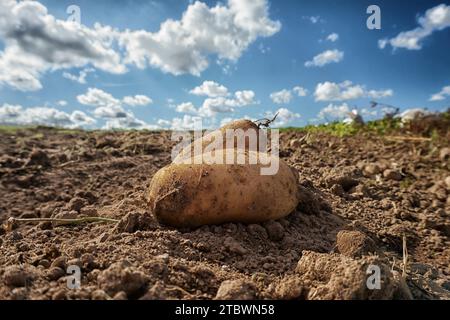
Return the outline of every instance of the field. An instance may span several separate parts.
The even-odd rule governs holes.
[[[304,196],[294,212],[285,218],[261,224],[230,223],[190,229],[176,229],[157,224],[145,200],[148,183],[156,171],[169,163],[171,150],[170,131],[84,131],[43,128],[0,128],[0,221],[4,226],[0,231],[0,299],[369,299],[450,299],[450,127],[447,115],[437,121],[428,123],[423,121],[400,128],[399,123],[378,122],[359,129],[341,125],[282,130],[280,157],[299,172],[299,183]],[[70,264],[81,267],[81,288],[68,289],[66,269]],[[370,288],[366,280],[374,265],[382,274],[379,288]],[[78,219],[73,223],[53,219]]]

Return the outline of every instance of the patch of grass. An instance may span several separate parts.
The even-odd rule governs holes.
[[[348,124],[341,122],[335,122],[328,124],[314,125],[310,125],[303,127],[288,127],[279,129],[281,132],[290,131],[317,133],[321,132],[330,134],[336,136],[340,137],[349,136],[365,132],[369,132],[376,133],[382,135],[393,131],[400,128],[400,119],[380,119],[382,120],[369,121],[364,125]]]
[[[366,128],[368,131],[375,132],[382,135],[393,131],[401,128],[401,120],[399,119],[382,119],[380,120],[370,121],[366,124]]]
[[[306,132],[313,133],[327,133],[336,136],[341,137],[353,135],[361,131],[361,127],[350,124],[346,124],[341,122],[336,122],[329,124],[314,125],[310,125],[303,127],[289,127],[280,129],[281,132],[288,131]]]
[[[24,128],[24,127],[17,126],[1,125],[0,126],[0,133],[14,134],[18,131]]]
[[[36,126],[4,125],[0,125],[0,133],[12,134],[16,134],[19,131],[24,130],[37,131],[37,133],[32,137],[37,138],[43,138],[44,136],[42,132],[43,131],[53,131],[64,134],[76,134],[89,130],[79,129],[72,129],[56,127],[44,126]]]
[[[413,183],[414,181],[412,178],[408,177],[404,178],[400,183],[400,188],[404,190],[408,189]]]

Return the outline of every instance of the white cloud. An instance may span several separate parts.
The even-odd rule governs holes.
[[[308,90],[304,88],[299,86],[295,86],[292,90],[293,90],[293,92],[297,94],[299,97],[303,97],[307,95],[308,94]]]
[[[265,54],[269,52],[270,52],[271,48],[267,46],[266,46],[262,43],[261,42],[258,46],[259,51],[263,54]]]
[[[99,118],[108,119],[120,118],[124,118],[128,117],[124,109],[119,105],[108,105],[110,106],[105,106],[97,107],[94,111],[93,113],[95,117]]]
[[[389,43],[389,40],[387,39],[382,39],[378,40],[378,46],[380,49],[384,49]]]
[[[59,100],[58,102],[57,100],[57,105],[60,106],[65,107],[63,106],[67,106],[68,102],[65,100]]]
[[[177,75],[188,73],[198,75],[209,66],[208,56],[215,55],[221,60],[237,61],[250,44],[260,37],[270,37],[281,29],[281,23],[270,19],[268,15],[268,4],[266,0],[247,1],[229,0],[226,6],[220,3],[213,7],[210,7],[204,3],[197,1],[189,5],[180,20],[167,20],[162,23],[159,31],[152,33],[144,30],[134,31],[125,31],[119,35],[119,44],[126,48],[126,54],[125,61],[143,68],[148,65],[158,68],[165,72]]]
[[[216,97],[220,97],[227,96],[228,94],[228,90],[225,86],[221,85],[216,82],[212,81],[204,81],[201,85],[196,87],[189,92],[192,94],[201,96]]]
[[[376,99],[384,98],[393,96],[393,91],[392,89],[389,89],[385,90],[370,90],[367,92],[367,96],[371,98]]]
[[[227,97],[222,96],[210,97],[206,98],[202,103],[201,107],[197,108],[190,102],[185,102],[178,105],[175,108],[176,111],[182,113],[188,113],[199,116],[209,118],[213,118],[219,113],[231,113],[235,111],[235,108],[244,107],[250,105],[260,103],[255,100],[255,93],[251,90],[242,90],[240,91],[236,91],[232,97],[228,93]],[[208,93],[212,93],[209,90]]]
[[[280,108],[274,112],[270,111],[266,112],[265,115],[267,118],[272,119],[278,112],[277,119],[276,117],[274,124],[273,122],[273,126],[279,126],[277,127],[285,126],[293,121],[298,119],[301,118],[301,114],[295,113],[286,108]]]
[[[134,96],[127,96],[122,99],[123,103],[130,106],[145,106],[149,104],[153,103],[153,100],[147,96],[145,95],[136,95]]]
[[[326,21],[323,19],[318,15],[316,16],[302,16],[302,19],[305,19],[311,22],[312,24],[323,23]]]
[[[202,105],[198,110],[198,114],[204,117],[213,117],[218,113],[230,113],[234,112],[235,101],[230,99],[227,99],[222,97],[218,97],[216,98],[209,98],[205,99]]]
[[[128,113],[124,111],[123,104],[131,106],[141,106],[146,105],[153,102],[150,98],[144,95],[127,96],[120,100],[116,98],[109,93],[97,88],[89,88],[85,94],[79,95],[77,97],[78,102],[84,105],[95,107],[94,115],[99,118],[127,118]]]
[[[435,94],[431,95],[429,101],[440,101],[445,100],[445,98],[450,96],[450,86],[444,86],[441,91]]]
[[[141,120],[136,118],[132,112],[123,108],[123,104],[134,106],[149,102],[150,98],[142,95],[131,96],[127,96],[120,100],[116,98],[109,93],[97,88],[89,88],[85,94],[79,95],[77,97],[78,102],[84,105],[87,105],[95,108],[93,113],[96,118],[106,119],[105,129],[156,129],[158,126],[152,126]]]
[[[287,104],[291,102],[293,98],[293,93],[300,97],[303,97],[307,95],[308,91],[308,90],[304,88],[299,86],[296,86],[291,89],[283,89],[279,91],[271,93],[270,96],[271,100],[276,104]]]
[[[305,62],[305,66],[308,67],[321,67],[327,64],[332,63],[337,63],[343,60],[344,56],[344,52],[335,49],[333,50],[327,50],[317,55],[310,61]]]
[[[63,72],[63,77],[70,80],[77,82],[81,84],[86,84],[86,78],[89,73],[95,72],[95,69],[91,68],[86,68],[82,70],[81,70],[78,75],[74,75],[68,72]]]
[[[115,98],[110,94],[100,89],[94,88],[89,88],[85,94],[79,95],[77,97],[78,102],[85,105],[96,107],[120,106],[121,106],[121,101]]]
[[[70,120],[72,121],[73,125],[70,126],[72,127],[83,127],[96,123],[96,120],[90,117],[83,112],[78,110],[74,110],[70,116]]]
[[[239,107],[247,106],[253,104],[257,104],[257,101],[254,100],[255,96],[255,93],[251,90],[243,90],[241,91],[236,91],[235,94],[235,99],[229,101],[230,104]]]
[[[192,130],[197,129],[202,125],[203,125],[201,117],[188,115],[184,115],[182,118],[176,117],[170,120],[161,119],[156,123],[162,127],[164,127],[168,129],[177,130]]]
[[[442,30],[450,26],[450,5],[441,4],[427,10],[424,16],[419,17],[418,21],[419,27],[412,30],[401,32],[396,37],[389,39],[382,39],[378,41],[379,48],[383,49],[389,44],[394,48],[404,48],[410,50],[420,50],[422,47],[422,43],[424,39],[432,34],[433,32]]]
[[[196,114],[197,112],[197,110],[194,105],[190,102],[185,102],[176,106],[176,111],[182,113],[187,113]]]
[[[277,104],[289,104],[292,99],[292,94],[290,90],[284,89],[283,90],[276,92],[270,94],[270,97],[273,102]]]
[[[336,121],[340,121],[346,119],[349,115],[351,111],[349,107],[345,102],[341,105],[329,104],[329,105],[321,110],[318,115],[318,118],[322,120],[326,120],[327,122]]]
[[[108,119],[103,129],[109,130],[114,129],[133,129],[140,130],[144,129],[153,130],[161,128],[157,125],[152,125],[148,124],[144,121],[136,118],[132,112],[127,112],[125,117],[115,118]]]
[[[62,127],[71,128],[87,127],[95,123],[96,120],[88,116],[83,111],[76,110],[71,113],[70,114],[53,108],[45,107],[40,107],[24,108],[19,105],[13,105],[5,104],[0,107],[0,124],[17,125],[41,125]]]
[[[163,119],[159,119],[157,122],[157,125],[162,127],[166,128],[170,127],[171,123],[171,121]]]
[[[32,91],[42,89],[40,78],[45,72],[61,69],[78,68],[90,64],[96,68],[112,73],[122,73],[127,70],[121,62],[120,54],[111,48],[111,42],[113,33],[110,27],[104,27],[98,24],[91,29],[77,23],[57,19],[53,16],[48,14],[47,8],[37,1],[28,1],[2,0],[0,4],[0,37],[3,41],[5,46],[4,50],[0,52],[0,85],[6,85],[22,91]]]
[[[339,35],[336,33],[332,33],[328,35],[326,39],[327,40],[333,42],[337,41],[339,39]]]
[[[80,68],[91,66],[109,73],[127,73],[127,64],[135,65],[139,68],[150,66],[175,75],[189,73],[197,76],[209,66],[209,56],[214,55],[219,59],[236,62],[242,54],[258,37],[270,37],[281,29],[281,22],[270,20],[267,0],[245,1],[229,0],[226,6],[220,3],[212,7],[198,1],[189,5],[180,20],[168,19],[162,23],[159,30],[153,33],[145,30],[128,30],[122,31],[98,24],[91,28],[70,21],[60,20],[49,14],[46,7],[37,1],[1,0],[0,5],[0,38],[5,44],[4,50],[0,52],[0,85],[6,85],[22,91],[32,91],[42,89],[40,78],[47,72],[64,69]],[[66,77],[76,81],[85,81],[82,74],[76,76],[66,72]]]
[[[236,91],[233,98],[226,98],[222,97],[212,98],[207,98],[199,109],[198,114],[204,117],[212,117],[219,113],[230,113],[234,112],[236,107],[242,107],[258,103],[254,99],[256,94],[250,90],[244,90],[242,91]]]
[[[337,83],[326,81],[327,82],[317,84],[314,95],[315,97],[315,101],[336,101],[351,100],[365,97],[378,98],[388,97],[393,95],[393,90],[390,89],[386,90],[371,90],[367,91],[363,85],[355,85],[350,81],[345,81],[341,83]]]
[[[360,98],[364,96],[364,88],[360,85],[355,85],[353,86],[351,82],[347,81],[339,84],[332,82],[325,81],[327,82],[317,84],[314,95],[316,101],[335,101],[355,99]]]

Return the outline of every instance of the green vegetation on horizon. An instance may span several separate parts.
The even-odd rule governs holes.
[[[369,132],[383,135],[401,128],[402,126],[400,118],[387,118],[367,122],[364,124],[349,124],[341,122],[335,122],[327,124],[309,125],[302,127],[287,127],[279,128],[280,132],[295,131],[317,133],[322,132],[341,137],[353,135],[365,132]],[[100,132],[115,131],[113,132],[132,131],[138,131],[135,129],[116,129],[112,130],[96,129],[72,129],[59,127],[37,126],[0,125],[0,133],[14,134],[20,130],[37,130],[41,129],[50,130],[54,130],[60,133],[75,134],[83,131]],[[440,114],[443,123],[450,123],[450,111],[447,111]],[[152,130],[144,129],[143,132],[155,132],[166,131],[164,130]],[[435,130],[430,133],[432,137],[438,134]]]

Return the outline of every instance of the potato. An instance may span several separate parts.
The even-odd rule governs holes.
[[[246,119],[243,119],[239,120],[233,121],[221,127],[220,130],[233,129],[241,129],[246,130],[251,128],[257,130],[259,129],[258,125],[251,121],[251,120]]]
[[[245,136],[245,149],[250,150],[259,151],[259,129],[258,125],[250,120],[244,119],[242,120],[237,120],[229,123],[214,131],[209,133],[202,137],[201,146],[200,153],[204,152],[208,145],[211,145],[215,142],[216,134],[220,134],[223,140],[223,148],[226,148],[226,130],[235,130],[242,129],[244,134],[249,134],[249,136]],[[179,154],[175,158],[173,161],[175,163],[183,163],[186,159],[190,159],[194,154],[194,145],[201,138],[199,138],[181,150]],[[254,136],[255,146],[251,146],[249,137],[252,133],[248,130],[254,130]],[[234,148],[238,148],[238,144],[239,140],[235,136],[234,141]]]
[[[281,218],[291,213],[295,208],[298,202],[297,176],[285,162],[272,155],[267,155],[271,161],[279,161],[278,173],[271,175],[261,175],[260,168],[269,166],[260,162],[256,164],[248,164],[248,158],[256,155],[258,151],[230,150],[236,154],[244,152],[247,159],[247,164],[208,164],[204,162],[200,164],[178,164],[174,163],[161,169],[156,173],[151,182],[147,199],[155,216],[161,223],[177,227],[194,227],[207,224],[218,224],[228,222],[256,223]]]

